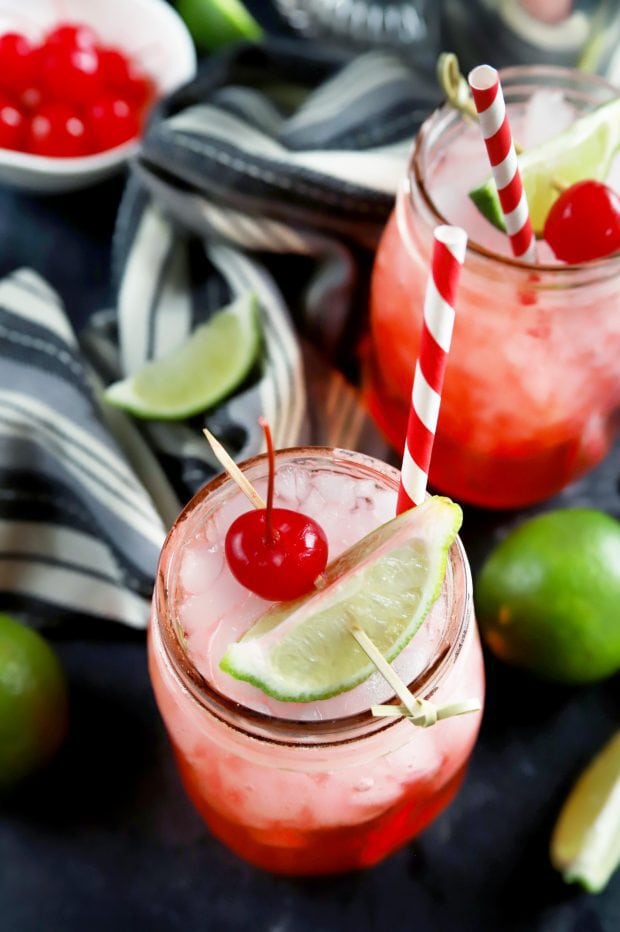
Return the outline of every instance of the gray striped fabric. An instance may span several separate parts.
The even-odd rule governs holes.
[[[114,245],[114,271],[118,297],[116,311],[99,311],[77,341],[56,294],[32,271],[20,270],[0,284],[0,607],[21,611],[33,625],[68,618],[110,619],[136,627],[144,627],[159,547],[180,506],[219,469],[200,433],[206,423],[240,460],[263,449],[258,414],[268,417],[278,447],[311,441],[385,452],[359,406],[354,391],[331,364],[351,365],[366,275],[417,125],[435,102],[434,94],[400,60],[376,51],[347,62],[303,44],[286,41],[239,47],[211,60],[199,78],[167,100],[149,130],[127,186],[119,214]],[[138,422],[101,402],[102,387],[180,345],[198,324],[237,296],[250,292],[259,298],[265,350],[262,366],[228,402],[186,423]]]

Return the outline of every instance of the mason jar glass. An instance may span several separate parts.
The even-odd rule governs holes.
[[[430,471],[430,485],[460,500],[487,507],[508,508],[524,506],[547,499],[604,458],[617,431],[620,406],[620,254],[580,265],[563,265],[548,258],[534,266],[516,260],[495,248],[504,238],[470,205],[467,224],[469,241],[456,303],[456,317]],[[466,135],[477,131],[446,105],[432,114],[419,131],[394,209],[379,246],[373,271],[368,349],[364,362],[364,392],[371,414],[396,449],[402,448],[410,402],[412,376],[419,345],[425,289],[430,265],[433,230],[437,224],[455,222],[450,209],[460,211],[467,198],[472,159],[463,153]],[[553,89],[576,116],[618,95],[602,78],[556,67],[516,67],[500,73],[508,110],[516,122],[535,91]],[[441,209],[434,179],[438,171],[450,179],[448,192],[443,186]]]
[[[220,475],[201,490],[185,508],[167,537],[159,561],[149,634],[149,666],[156,699],[171,741],[184,787],[213,834],[243,858],[265,869],[286,874],[323,874],[366,867],[380,861],[425,827],[450,802],[461,782],[479,729],[479,712],[446,719],[424,729],[403,718],[374,718],[368,707],[339,717],[332,704],[328,718],[319,712],[310,719],[287,713],[286,703],[278,703],[277,713],[261,711],[240,698],[234,680],[211,682],[202,674],[187,644],[184,628],[184,594],[179,575],[184,552],[198,531],[242,493],[230,479]],[[482,701],[484,686],[480,645],[472,608],[471,576],[464,549],[457,537],[450,552],[447,571],[434,622],[435,638],[427,638],[410,687],[415,695],[442,704],[473,697]],[[277,453],[277,474],[289,466],[323,482],[336,475],[358,484],[366,499],[376,491],[390,490],[395,502],[399,475],[392,467],[360,454],[324,448],[302,448]],[[267,468],[265,457],[256,457],[242,467],[253,484],[265,478]],[[204,624],[209,625],[213,591],[204,602]],[[218,577],[212,586],[226,584]]]

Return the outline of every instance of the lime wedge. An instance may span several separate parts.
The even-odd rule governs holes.
[[[595,757],[578,779],[566,800],[554,829],[551,842],[551,860],[567,882],[577,882],[590,892],[595,893],[602,890],[620,862],[620,730]]]
[[[196,44],[205,50],[212,51],[240,39],[259,40],[263,34],[263,29],[240,0],[178,0],[177,10],[185,22]]]
[[[128,411],[137,417],[170,420],[182,419],[206,410],[224,399],[244,381],[257,359],[261,343],[257,302],[253,296],[247,294],[217,313],[208,321],[197,328],[183,345],[166,355],[147,364],[128,378],[110,385],[104,393],[105,400],[112,405]]]
[[[278,603],[266,612],[240,641],[230,645],[220,664],[221,668],[236,678],[250,682],[267,694],[283,701],[311,701],[327,698],[350,689],[364,680],[376,669],[350,633],[352,624],[364,631],[387,660],[393,660],[414,635],[440,593],[446,570],[447,554],[462,522],[462,509],[448,499],[434,496],[418,507],[402,514],[376,529],[329,564],[324,573],[325,586],[291,602]]]
[[[539,146],[523,152],[518,159],[535,235],[541,235],[550,208],[559,195],[561,187],[586,179],[601,181],[605,179],[614,155],[620,146],[620,96],[581,117],[570,128]],[[494,180],[491,175],[482,185],[469,192],[469,196],[484,216],[499,229],[506,230]]]

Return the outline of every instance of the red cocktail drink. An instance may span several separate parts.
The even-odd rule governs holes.
[[[150,670],[157,701],[172,743],[185,788],[213,833],[241,856],[264,869],[291,874],[322,874],[371,866],[398,848],[422,829],[450,802],[460,783],[479,728],[479,713],[444,719],[425,729],[406,720],[373,718],[371,704],[386,701],[392,691],[378,673],[347,692],[315,702],[284,702],[271,698],[249,683],[237,681],[218,667],[224,651],[264,612],[267,602],[242,587],[232,575],[224,557],[224,536],[233,519],[247,508],[247,502],[232,481],[220,476],[203,489],[184,510],[168,537],[160,559],[149,641]],[[277,453],[276,505],[298,509],[320,521],[328,537],[331,558],[394,514],[399,477],[396,470],[368,457],[346,451],[311,448]],[[471,697],[483,700],[482,658],[471,602],[471,581],[466,557],[458,539],[451,548],[442,592],[420,628],[392,665],[416,695],[440,705]],[[261,494],[265,486],[266,460],[262,456],[246,465],[244,472]]]
[[[370,341],[365,360],[365,394],[370,411],[393,445],[401,450],[409,410],[412,374],[419,347],[422,309],[434,227],[439,223],[456,223],[468,230],[469,245],[460,283],[452,347],[446,375],[430,473],[430,484],[458,499],[489,507],[519,507],[547,498],[602,460],[613,438],[620,406],[620,255],[572,267],[557,262],[543,242],[539,246],[539,264],[530,267],[512,258],[507,237],[492,226],[469,200],[468,193],[490,173],[479,129],[447,106],[433,114],[420,131],[406,176],[377,254],[372,284]],[[513,68],[502,73],[502,83],[515,138],[529,147],[564,129],[579,115],[618,93],[599,78],[556,68]]]

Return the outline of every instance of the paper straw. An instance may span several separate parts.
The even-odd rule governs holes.
[[[444,225],[435,228],[432,262],[424,303],[423,322],[419,353],[414,374],[412,395],[396,510],[398,514],[422,502],[425,498],[428,475],[441,398],[445,369],[450,348],[455,314],[455,299],[461,267],[465,256],[467,235],[462,228]]]
[[[536,244],[511,132],[507,116],[503,94],[497,70],[487,65],[480,65],[469,73],[468,82],[471,89],[497,190],[513,255],[530,263],[537,262]]]

